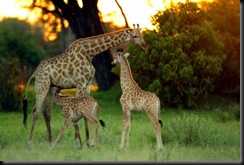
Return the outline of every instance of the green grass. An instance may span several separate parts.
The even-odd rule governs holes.
[[[23,162],[30,161],[34,162],[41,161],[79,161],[88,162],[92,161],[96,162],[111,161],[135,161],[152,162],[150,161],[167,162],[209,162],[228,161],[239,162],[241,158],[240,155],[240,121],[235,119],[230,119],[222,121],[218,119],[219,112],[202,110],[186,111],[188,110],[162,109],[161,115],[164,125],[162,129],[162,136],[164,147],[163,152],[155,152],[156,148],[156,141],[155,134],[149,119],[144,113],[136,112],[132,112],[130,140],[130,149],[118,150],[121,141],[122,123],[122,110],[119,101],[121,93],[118,83],[111,90],[104,92],[95,92],[91,94],[98,100],[100,107],[100,118],[106,122],[106,128],[100,126],[98,132],[99,136],[100,150],[93,148],[88,148],[85,144],[85,140],[84,119],[79,120],[81,134],[83,142],[83,149],[74,149],[74,129],[72,124],[66,129],[63,136],[57,145],[53,150],[49,149],[45,123],[42,115],[38,118],[33,140],[33,149],[29,150],[27,145],[32,121],[32,110],[34,103],[33,87],[29,89],[28,102],[28,128],[25,130],[22,123],[23,118],[22,113],[0,113],[0,119],[1,123],[0,128],[0,160],[5,161],[12,161]],[[54,105],[53,109],[51,122],[53,139],[55,139],[60,129],[63,125],[64,119],[59,108]]]

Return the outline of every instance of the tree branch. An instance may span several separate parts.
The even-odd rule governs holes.
[[[115,1],[118,6],[120,10],[122,15],[123,15],[125,22],[126,28],[129,28],[128,22],[126,17],[121,6],[120,5],[117,0],[115,0]]]

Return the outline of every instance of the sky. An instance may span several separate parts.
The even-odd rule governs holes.
[[[122,8],[127,18],[130,28],[135,22],[135,24],[139,23],[141,28],[145,27],[151,29],[154,27],[151,24],[151,16],[157,13],[158,10],[165,10],[169,5],[171,1],[176,2],[174,3],[181,2],[185,2],[185,0],[118,0],[118,1]],[[28,9],[25,9],[21,7],[22,4],[16,3],[15,0],[0,0],[0,21],[5,17],[17,17],[20,19],[27,19],[28,21],[33,23],[36,19],[36,17],[40,14],[40,10],[36,10],[36,12],[29,13]],[[102,14],[103,20],[104,22],[108,22],[112,21],[118,26],[124,26],[125,24],[124,19],[121,13],[119,8],[114,0],[98,0],[98,7]],[[24,4],[31,4],[32,0],[24,0]],[[195,2],[200,0],[191,0]]]

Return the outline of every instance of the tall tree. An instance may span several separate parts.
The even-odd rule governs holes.
[[[198,7],[197,3],[187,1],[184,3],[180,3],[164,11],[160,11],[152,17],[152,24],[156,26],[156,31],[148,31],[144,33],[144,38],[148,46],[148,52],[143,52],[132,45],[130,49],[131,54],[136,54],[136,58],[130,58],[132,69],[139,75],[144,75],[137,77],[137,81],[143,88],[147,88],[157,93],[165,105],[174,106],[196,107],[199,100],[203,99],[207,99],[208,94],[213,91],[215,78],[219,76],[222,69],[221,65],[225,57],[223,50],[223,45],[217,38],[212,26],[205,20],[205,13]]]
[[[54,10],[50,10],[47,6],[41,6],[41,2],[34,0],[32,6],[33,7],[38,7],[47,13],[51,13],[60,18],[68,21],[70,27],[75,35],[76,39],[83,38],[95,35],[103,34],[104,32],[100,20],[99,15],[99,11],[97,6],[98,0],[82,0],[83,7],[79,5],[77,0],[67,0],[67,4],[65,0],[46,0],[46,2],[51,2],[54,6]],[[96,70],[95,77],[100,90],[106,90],[110,88],[116,78],[116,76],[111,72],[112,66],[111,64],[112,58],[111,54],[108,50],[101,53],[94,58],[92,62]]]
[[[208,21],[211,21],[214,29],[218,33],[218,37],[224,44],[224,51],[226,55],[226,58],[223,64],[223,71],[221,72],[221,76],[217,78],[216,85],[216,92],[223,94],[232,90],[236,88],[240,88],[240,0],[216,0],[211,3],[204,3],[203,5],[206,10],[208,14]]]
[[[42,59],[46,57],[46,53],[43,47],[43,40],[38,37],[43,35],[38,27],[34,27],[24,21],[19,20],[15,18],[9,18],[3,20],[0,24],[0,86],[0,111],[7,111],[5,112],[13,111],[17,111],[20,105],[20,99],[22,91],[22,87],[26,71],[33,72],[33,70],[38,64]],[[28,68],[24,67],[28,65]]]

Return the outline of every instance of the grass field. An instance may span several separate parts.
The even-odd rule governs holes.
[[[164,125],[162,129],[162,136],[164,147],[163,152],[155,152],[156,148],[156,140],[153,128],[148,118],[144,113],[132,112],[130,142],[130,149],[118,150],[120,144],[122,128],[122,112],[119,100],[121,92],[117,84],[114,88],[106,92],[95,92],[91,94],[97,99],[100,105],[100,118],[104,120],[106,124],[105,128],[100,126],[98,132],[99,136],[100,150],[93,148],[88,148],[85,144],[84,120],[80,119],[81,134],[83,142],[83,149],[79,150],[74,148],[74,129],[72,125],[68,127],[58,144],[53,150],[49,148],[45,123],[42,115],[40,115],[35,131],[32,150],[28,150],[28,140],[32,119],[32,110],[34,102],[33,86],[29,91],[28,100],[28,126],[26,131],[22,123],[23,117],[22,112],[10,113],[0,113],[0,119],[1,123],[0,128],[0,161],[6,161],[25,162],[30,161],[34,162],[45,161],[92,162],[115,162],[119,161],[124,162],[191,162],[240,162],[241,158],[240,137],[240,121],[235,119],[222,120],[214,110],[208,111],[201,109],[191,111],[182,109],[162,109],[161,115]],[[51,122],[53,139],[55,139],[64,122],[64,118],[61,114],[59,109],[54,105]],[[91,124],[89,129],[93,130]]]

